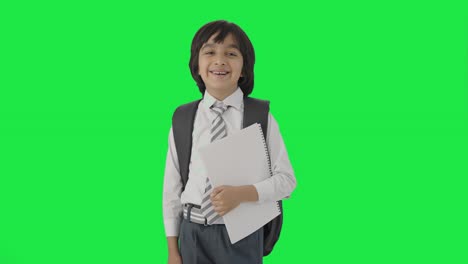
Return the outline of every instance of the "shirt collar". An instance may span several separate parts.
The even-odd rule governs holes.
[[[240,111],[243,100],[243,93],[239,86],[237,88],[232,94],[225,98],[222,102],[227,105],[235,108]],[[203,105],[208,109],[218,100],[211,95],[210,95],[206,89],[204,94],[203,101]]]

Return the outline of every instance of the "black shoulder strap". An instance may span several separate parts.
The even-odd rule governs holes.
[[[180,174],[182,179],[183,187],[182,192],[185,187],[188,180],[189,165],[191,156],[192,140],[192,134],[194,121],[198,106],[201,99],[179,106],[175,111],[172,118],[172,127],[175,144],[178,158],[179,162]]]
[[[244,97],[244,111],[242,128],[247,127],[257,122],[261,124],[262,130],[265,137],[266,138],[267,129],[268,125],[269,101],[252,98],[248,97]]]

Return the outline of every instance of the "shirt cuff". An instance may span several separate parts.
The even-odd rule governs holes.
[[[256,188],[258,195],[258,202],[273,201],[272,197],[274,196],[274,191],[272,187],[270,182],[267,180],[256,183],[252,185]]]
[[[181,219],[182,220],[179,216],[179,218],[173,218],[165,219],[164,221],[166,237],[176,236],[177,238],[179,235]]]

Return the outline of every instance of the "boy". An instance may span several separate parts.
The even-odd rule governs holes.
[[[237,186],[211,186],[204,171],[204,167],[197,153],[199,147],[224,137],[241,129],[244,122],[244,107],[250,98],[246,98],[253,91],[254,75],[253,71],[255,58],[253,46],[244,31],[235,24],[222,20],[206,24],[196,33],[192,42],[189,66],[193,77],[203,96],[201,100],[179,107],[174,115],[169,135],[169,144],[164,178],[163,203],[164,222],[168,245],[169,255],[168,263],[200,264],[215,263],[234,263],[239,264],[262,263],[264,249],[263,227],[236,243],[231,245],[222,217],[243,202],[266,201],[279,201],[288,197],[296,187],[296,180],[277,124],[271,113],[267,112],[268,127],[265,134],[270,157],[273,176],[266,180],[253,185]],[[193,126],[187,126],[183,132],[176,121],[176,113],[180,119],[182,110],[187,123],[193,122]],[[191,148],[188,157],[184,156],[184,148]],[[191,115],[187,114],[189,106],[194,106]],[[187,139],[180,134],[191,135],[191,140]]]

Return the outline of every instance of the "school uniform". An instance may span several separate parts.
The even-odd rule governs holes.
[[[222,217],[218,218],[212,225],[208,225],[203,221],[203,217],[198,211],[206,185],[207,178],[204,167],[197,150],[201,146],[210,144],[210,125],[217,115],[209,108],[217,101],[206,90],[204,96],[199,103],[195,116],[194,125],[192,133],[192,150],[189,167],[189,179],[182,193],[183,188],[179,168],[179,163],[172,128],[170,129],[163,190],[163,207],[164,223],[166,236],[179,236],[180,250],[184,264],[189,263],[261,263],[262,254],[263,230],[261,229],[233,245],[229,241]],[[289,197],[296,185],[296,181],[278,125],[272,115],[269,112],[266,139],[270,156],[273,176],[264,181],[254,184],[259,196],[259,201],[278,201]],[[228,136],[241,129],[243,116],[243,91],[238,87],[235,92],[222,101],[229,108],[221,115],[225,123]]]

